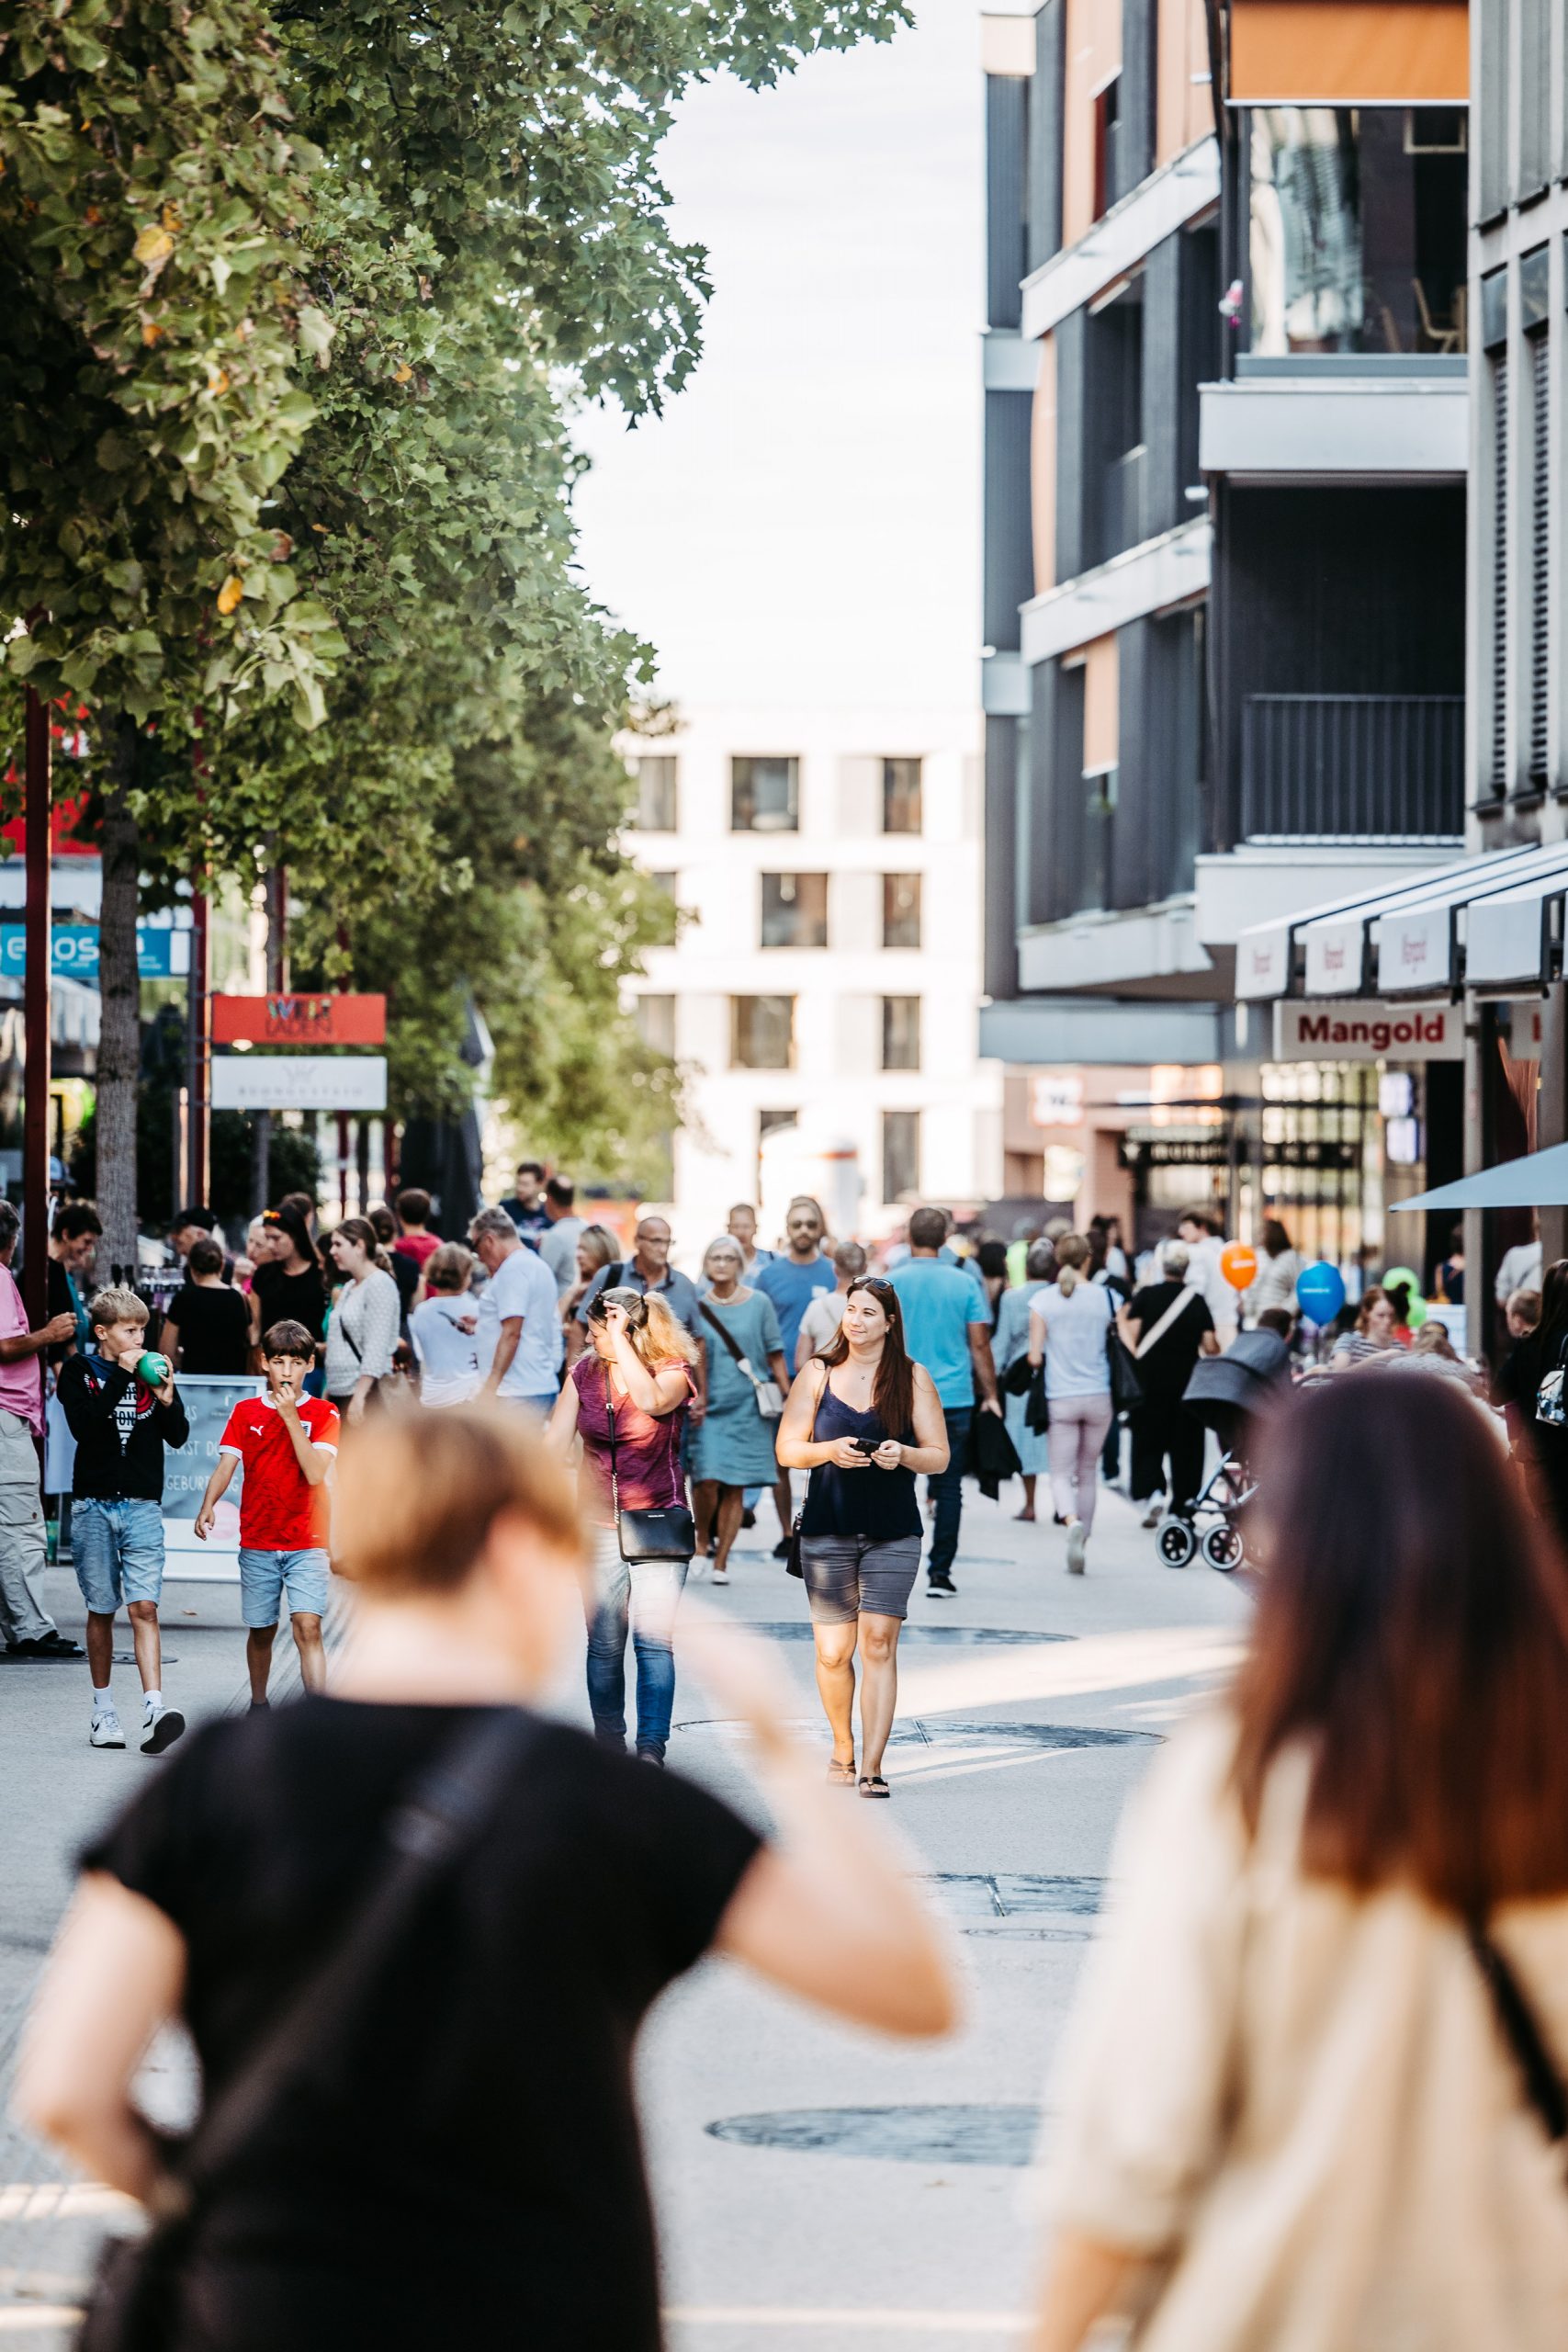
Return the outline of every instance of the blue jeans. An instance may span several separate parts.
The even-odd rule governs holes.
[[[629,1625],[637,1668],[637,1750],[663,1758],[670,1733],[675,1686],[672,1627],[688,1563],[650,1562],[629,1565],[620,1558],[615,1528],[598,1530],[593,1575],[594,1602],[588,1620],[587,1688],[596,1736],[606,1745],[624,1749],[626,1737],[626,1645]]]
[[[957,1552],[961,1517],[963,1482],[974,1408],[942,1408],[950,1452],[948,1468],[928,1479],[927,1493],[934,1507],[934,1519],[927,1566],[929,1576],[949,1574]]]

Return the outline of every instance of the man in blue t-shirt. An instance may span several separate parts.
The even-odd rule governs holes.
[[[950,1570],[957,1552],[962,1507],[962,1485],[976,1390],[984,1410],[1001,1413],[991,1344],[990,1312],[985,1291],[957,1262],[941,1262],[950,1224],[944,1210],[921,1206],[911,1213],[908,1228],[910,1255],[888,1276],[900,1302],[908,1352],[928,1371],[943,1408],[950,1450],[949,1468],[927,1482],[935,1514],[928,1566],[928,1595],[944,1597],[956,1592]]]
[[[793,1366],[802,1317],[815,1296],[835,1290],[837,1276],[833,1263],[819,1249],[826,1224],[819,1204],[807,1195],[791,1200],[784,1218],[788,1252],[773,1258],[747,1278],[751,1286],[772,1300],[779,1320],[785,1364]],[[794,1507],[789,1472],[781,1470],[774,1490],[782,1537],[774,1551],[774,1557],[787,1558]]]

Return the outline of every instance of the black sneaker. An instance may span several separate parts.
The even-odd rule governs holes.
[[[83,1646],[51,1629],[47,1634],[6,1643],[6,1657],[19,1661],[45,1661],[82,1658],[85,1655]]]
[[[756,1525],[756,1514],[753,1509],[743,1509],[740,1525],[742,1530],[749,1532],[754,1529]]]
[[[932,1571],[928,1573],[927,1597],[956,1597],[956,1588],[950,1575],[943,1571]]]
[[[773,1556],[778,1560],[788,1560],[791,1549],[791,1540],[787,1535],[780,1539],[773,1548]]]

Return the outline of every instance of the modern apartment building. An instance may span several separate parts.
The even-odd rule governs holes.
[[[1343,1258],[1382,1244],[1384,1198],[1459,1164],[1460,1065],[1415,1063],[1394,1087],[1387,1053],[1338,1051],[1256,1012],[1236,953],[1244,930],[1427,873],[1461,848],[1464,830],[1468,22],[1459,0],[1046,0],[1032,18],[986,19],[989,267],[986,374],[987,990],[981,1039],[1009,1065],[1005,1144],[1015,1184],[1073,1143],[1084,1173],[1077,1210],[1118,1209],[1150,1235],[1187,1199],[1210,1197],[1242,1231],[1281,1213],[1304,1246]]]
[[[671,1199],[682,1245],[691,1249],[721,1229],[730,1204],[802,1188],[832,1193],[839,1226],[881,1235],[919,1198],[971,1206],[998,1191],[1000,1073],[979,1061],[981,781],[977,719],[969,713],[711,709],[685,713],[675,734],[624,745],[638,781],[637,827],[629,843],[639,863],[666,881],[686,918],[677,944],[653,953],[635,1002],[646,1035],[687,1069],[690,1114],[671,1141]]]
[[[1568,391],[1563,328],[1568,295],[1568,0],[1490,0],[1472,12],[1468,269],[1463,311],[1470,385],[1465,850],[1411,888],[1348,894],[1304,923],[1273,927],[1244,941],[1241,985],[1275,1001],[1274,1018],[1299,1022],[1332,993],[1339,1018],[1364,1017],[1371,997],[1410,1017],[1443,1018],[1463,1041],[1465,1171],[1481,1171],[1568,1137],[1568,1034],[1563,979],[1564,899],[1568,889],[1568,676],[1561,615],[1568,543]],[[1467,1290],[1472,1347],[1492,1342],[1491,1277],[1504,1250],[1529,1237],[1529,1207],[1523,1204],[1467,1216],[1466,1257],[1479,1278]],[[1547,1262],[1568,1252],[1568,1215],[1546,1204],[1540,1218]],[[1450,1229],[1452,1211],[1430,1217],[1428,1228]]]

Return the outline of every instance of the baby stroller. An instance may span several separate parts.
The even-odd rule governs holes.
[[[1257,1485],[1246,1464],[1255,1417],[1290,1389],[1290,1358],[1287,1344],[1274,1332],[1259,1329],[1241,1332],[1224,1353],[1198,1359],[1184,1392],[1182,1400],[1220,1442],[1222,1458],[1194,1500],[1190,1516],[1168,1515],[1159,1523],[1156,1548],[1166,1566],[1184,1568],[1200,1551],[1210,1566],[1224,1574],[1235,1570],[1247,1557],[1242,1516],[1257,1493]]]

